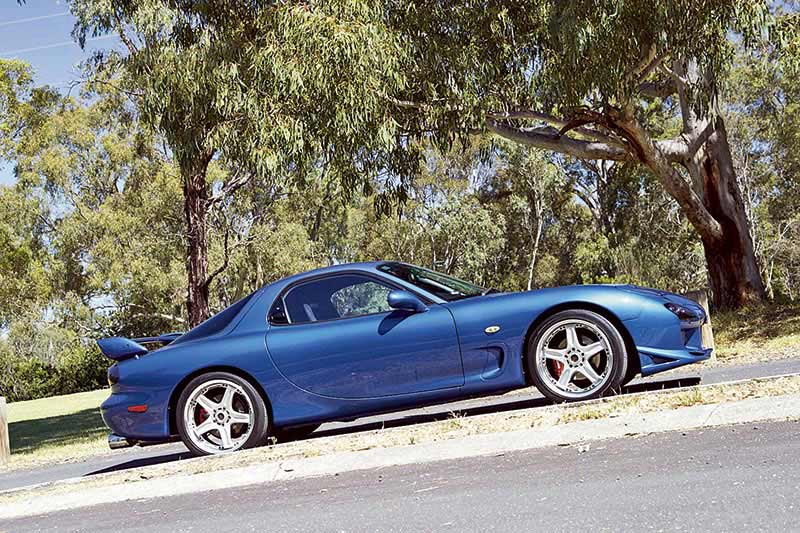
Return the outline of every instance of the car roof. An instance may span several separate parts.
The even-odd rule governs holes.
[[[263,286],[260,290],[264,290],[270,287],[278,285],[283,286],[289,285],[299,280],[325,274],[346,271],[360,270],[363,271],[375,271],[381,264],[392,263],[389,261],[374,261],[370,262],[366,262],[344,263],[315,269],[301,272],[281,279]]]
[[[315,275],[346,270],[373,270],[387,261],[373,261],[371,262],[366,262],[344,263],[315,269],[303,272],[291,277],[300,276],[306,276],[311,274]]]

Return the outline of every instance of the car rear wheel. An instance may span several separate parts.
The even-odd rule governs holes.
[[[269,425],[268,412],[264,401],[256,389],[246,380],[236,375],[224,372],[212,372],[193,379],[184,389],[178,401],[176,417],[179,435],[186,446],[194,455],[209,455],[234,452],[238,450],[255,447],[262,444],[265,440]]]
[[[621,382],[627,371],[627,358],[624,341],[618,330],[603,316],[588,310],[567,310],[554,314],[538,326],[530,338],[527,351],[528,365],[534,383],[541,393],[555,402],[576,401],[591,399],[619,391]]]
[[[639,376],[639,372],[638,368],[634,366],[631,362],[629,362],[627,371],[621,382],[620,386],[624,387]]]

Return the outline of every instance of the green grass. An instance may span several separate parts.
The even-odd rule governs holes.
[[[90,392],[8,404],[9,426],[9,435],[12,453],[11,468],[17,468],[45,462],[70,460],[105,450],[105,438],[108,431],[100,415],[99,405],[110,395],[106,389]]]
[[[726,363],[739,363],[795,357],[800,357],[800,304],[771,304],[739,310],[712,315],[711,320],[714,334],[718,361]]]

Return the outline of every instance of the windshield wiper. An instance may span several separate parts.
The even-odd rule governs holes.
[[[481,296],[485,296],[486,295],[495,293],[499,293],[500,291],[492,287],[489,287],[482,291]]]

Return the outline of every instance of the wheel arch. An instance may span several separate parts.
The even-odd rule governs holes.
[[[530,385],[533,383],[531,371],[529,367],[528,356],[529,343],[533,334],[540,324],[557,313],[568,310],[585,310],[594,312],[602,316],[611,322],[619,332],[624,341],[628,362],[629,368],[636,369],[637,373],[641,372],[641,365],[635,343],[630,333],[621,320],[611,311],[607,308],[594,303],[583,301],[571,301],[557,304],[540,313],[530,325],[526,332],[522,349],[522,365],[526,383]]]
[[[177,435],[177,405],[181,395],[189,383],[194,379],[205,374],[216,372],[226,372],[237,376],[245,380],[251,384],[259,394],[264,402],[268,413],[268,428],[272,427],[273,416],[271,403],[267,394],[263,387],[251,374],[236,367],[221,365],[200,368],[188,374],[174,387],[169,400],[168,409],[169,429],[170,435]]]

